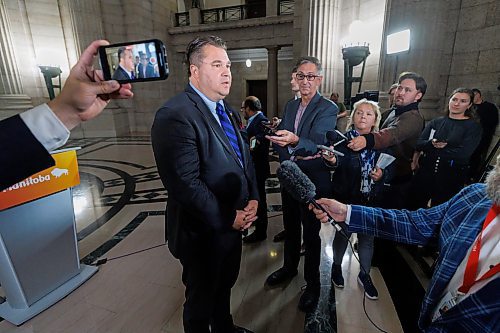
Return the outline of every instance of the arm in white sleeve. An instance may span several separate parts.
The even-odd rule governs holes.
[[[345,205],[347,206],[347,210],[345,222],[348,226],[350,222],[351,212],[351,205]]]
[[[49,152],[65,144],[69,138],[70,132],[65,126],[46,104],[42,104],[32,109],[26,111],[20,114],[21,118],[36,138]]]

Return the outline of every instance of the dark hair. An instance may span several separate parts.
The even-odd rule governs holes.
[[[292,72],[292,74],[297,72],[298,71],[298,67],[296,64],[292,69],[291,74]]]
[[[481,96],[482,96],[482,94],[480,90],[476,88],[472,88],[474,89],[471,89],[474,94],[477,93]]]
[[[257,97],[253,96],[248,96],[244,101],[244,102],[243,106],[246,107],[255,112],[260,111],[262,110],[262,106],[260,101]]]
[[[118,50],[118,58],[119,62],[121,60],[123,55],[127,49],[125,48],[127,47],[120,47]]]
[[[470,107],[465,111],[464,115],[472,119],[476,118],[476,108],[473,102],[474,98],[474,90],[468,88],[460,87],[453,90],[453,92],[449,95],[448,99],[448,103],[453,96],[454,95],[458,93],[465,93],[469,95]],[[447,104],[446,109],[446,113],[449,114],[449,107]]]
[[[310,56],[306,56],[299,58],[299,59],[296,64],[296,66],[297,68],[303,64],[310,63],[314,64],[316,67],[318,74],[322,75],[322,66],[318,58]]]
[[[416,102],[420,102],[423,97],[425,94],[427,88],[427,84],[423,77],[416,73],[412,72],[404,72],[400,74],[398,81],[400,85],[402,81],[406,79],[410,79],[414,81],[416,86],[417,90],[422,93],[422,94],[421,98]]]
[[[337,99],[340,97],[338,92],[335,92],[335,91],[331,93],[330,98],[331,100],[332,96],[336,96]]]
[[[226,44],[224,40],[219,37],[215,36],[207,36],[203,37],[198,37],[191,41],[186,48],[185,59],[184,61],[187,66],[188,76],[191,76],[190,69],[190,65],[193,64],[197,66],[200,66],[203,60],[203,55],[202,48],[207,45],[210,45],[227,50]]]
[[[393,83],[395,84],[392,84],[390,88],[388,90],[388,94],[391,94],[391,90],[392,92],[395,88],[396,90],[398,86],[398,83]]]

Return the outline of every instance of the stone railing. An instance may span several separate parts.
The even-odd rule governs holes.
[[[293,0],[279,0],[278,9],[278,15],[293,15],[294,13],[295,1]]]
[[[199,10],[200,20],[199,24],[205,24],[223,22],[236,21],[254,18],[266,17],[266,1],[256,3],[224,7],[203,10]],[[279,0],[277,11],[274,15],[293,15],[294,13],[295,0]],[[190,12],[175,13],[175,26],[179,27],[197,24],[194,22],[190,22]],[[196,21],[196,18],[191,18],[192,20]]]

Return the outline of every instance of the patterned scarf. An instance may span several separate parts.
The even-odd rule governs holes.
[[[375,166],[375,151],[369,149],[365,149],[360,152],[361,168],[361,178],[360,191],[365,197],[369,197],[371,190],[371,186],[373,185],[373,181],[370,176],[370,172],[372,171]],[[346,136],[351,139],[360,135],[355,129],[353,129],[346,133]]]

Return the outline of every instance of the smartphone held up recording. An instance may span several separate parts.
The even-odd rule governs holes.
[[[274,136],[276,135],[275,133],[277,129],[272,122],[266,121],[261,121],[260,125],[262,128],[265,134],[266,135],[270,136]]]
[[[166,49],[163,43],[157,39],[142,40],[142,41],[119,43],[99,47],[99,54],[100,62],[103,74],[105,80],[116,80],[121,83],[128,83],[149,81],[164,80],[168,77],[169,72]]]

